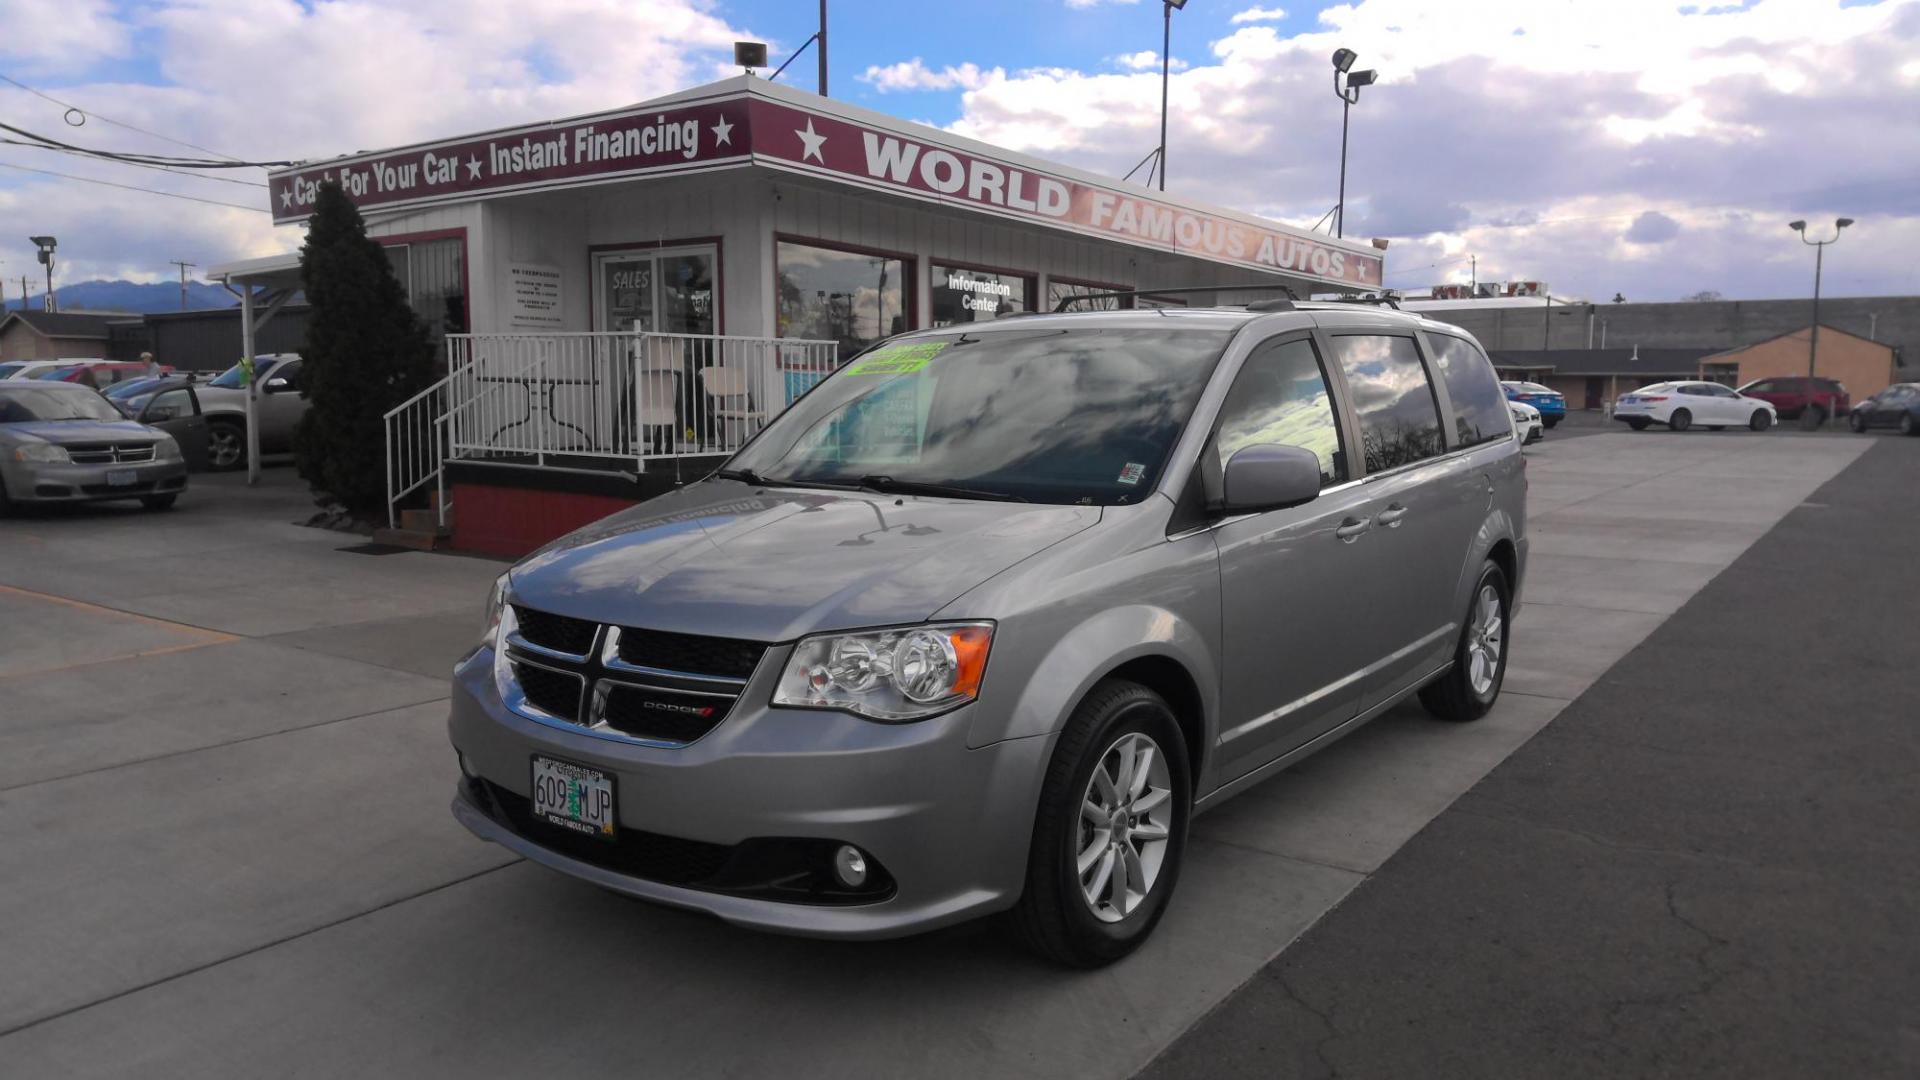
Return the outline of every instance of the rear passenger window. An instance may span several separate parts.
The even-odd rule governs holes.
[[[1462,339],[1429,332],[1428,339],[1435,349],[1436,362],[1451,399],[1456,444],[1465,447],[1510,437],[1511,426],[1506,399],[1490,363],[1474,345]]]
[[[1258,444],[1288,445],[1313,451],[1320,460],[1323,487],[1349,479],[1328,384],[1312,343],[1305,338],[1279,343],[1264,343],[1245,362],[1221,411],[1215,446],[1220,469],[1239,449]]]
[[[1385,471],[1441,454],[1444,444],[1436,399],[1412,338],[1378,335],[1334,336],[1332,346],[1350,389],[1352,405],[1358,417],[1367,471]]]

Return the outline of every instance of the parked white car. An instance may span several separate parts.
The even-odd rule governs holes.
[[[1765,431],[1777,421],[1776,408],[1766,400],[1742,395],[1722,384],[1704,381],[1675,381],[1653,384],[1622,395],[1616,403],[1613,416],[1636,430],[1643,430],[1651,424],[1664,424],[1677,433],[1695,426],[1704,426],[1716,431],[1735,426],[1743,426],[1755,431]]]
[[[1516,432],[1516,436],[1523,444],[1530,444],[1543,438],[1545,427],[1540,411],[1532,406],[1521,402],[1509,400],[1508,404]]]

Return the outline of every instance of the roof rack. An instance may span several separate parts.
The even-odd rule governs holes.
[[[1275,283],[1260,285],[1208,285],[1092,293],[1063,297],[1052,311],[1056,313],[1065,312],[1075,303],[1094,300],[1156,298],[1176,296],[1182,294],[1238,292],[1283,292],[1289,298],[1284,301],[1277,299],[1259,302],[1262,306],[1256,309],[1250,304],[1248,309],[1267,311],[1291,310],[1293,302],[1301,299],[1289,286]]]
[[[1398,298],[1389,291],[1384,291],[1377,293],[1366,293],[1348,296],[1342,296],[1318,302],[1356,304],[1364,304],[1376,306],[1387,306],[1397,311],[1403,310],[1398,302]]]

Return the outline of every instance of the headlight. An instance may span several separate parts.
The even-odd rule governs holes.
[[[28,444],[15,449],[13,455],[16,461],[42,463],[67,463],[71,460],[68,452],[63,446],[42,442]]]
[[[177,461],[182,459],[182,453],[178,442],[169,435],[164,435],[155,444],[155,461]]]
[[[947,623],[908,628],[810,637],[799,641],[773,695],[773,706],[843,710],[878,721],[911,721],[938,714],[977,697],[993,634],[992,623]]]
[[[510,575],[504,572],[496,579],[491,588],[484,614],[484,632],[480,642],[484,645],[494,645],[500,626],[510,583]]]

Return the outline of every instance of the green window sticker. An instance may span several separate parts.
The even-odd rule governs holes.
[[[950,342],[917,342],[885,346],[865,355],[846,372],[850,375],[887,375],[915,373],[921,371],[936,357],[948,348]]]

